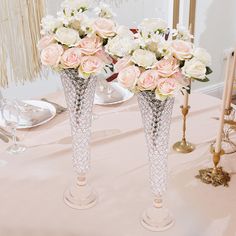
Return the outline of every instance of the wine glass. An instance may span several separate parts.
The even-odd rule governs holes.
[[[23,145],[18,143],[16,136],[16,132],[17,126],[19,122],[20,111],[15,101],[5,100],[4,102],[1,110],[3,119],[4,119],[5,125],[10,128],[13,139],[13,144],[7,148],[7,152],[11,154],[16,154],[24,152],[26,149],[27,148]]]

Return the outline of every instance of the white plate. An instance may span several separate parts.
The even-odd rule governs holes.
[[[134,95],[133,93],[119,85],[117,82],[113,82],[111,86],[114,87],[112,88],[121,95],[121,98],[118,99],[120,100],[114,101],[114,98],[112,99],[113,101],[110,102],[108,98],[106,102],[105,103],[104,99],[103,99],[96,94],[95,93],[95,98],[94,103],[95,105],[99,105],[106,106],[118,104],[125,102],[131,99]]]
[[[49,110],[51,114],[48,118],[40,122],[36,123],[33,125],[22,125],[19,121],[19,126],[18,124],[17,129],[26,129],[36,127],[44,124],[48,122],[56,116],[56,108],[51,104],[47,102],[38,100],[25,100],[21,102],[23,102],[40,108]],[[0,126],[5,126],[4,121],[1,115],[1,111],[0,113]]]

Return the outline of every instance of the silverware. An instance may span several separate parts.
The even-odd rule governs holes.
[[[8,138],[13,139],[13,135],[8,131],[1,127],[0,126],[0,131],[2,135],[4,135]],[[16,139],[18,142],[20,140],[17,136]]]
[[[56,109],[56,113],[59,114],[60,114],[66,111],[68,109],[54,102],[47,100],[49,99],[43,98],[41,100],[49,103],[55,107]]]
[[[0,139],[5,142],[8,143],[9,142],[9,138],[5,135],[0,132]]]

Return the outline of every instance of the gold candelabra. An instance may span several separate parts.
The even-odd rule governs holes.
[[[187,116],[189,112],[190,106],[185,107],[183,106],[179,107],[181,108],[183,119],[183,133],[182,140],[178,142],[177,142],[173,145],[173,149],[177,152],[182,153],[188,153],[192,152],[195,148],[195,145],[191,143],[186,140],[186,126]]]
[[[222,167],[218,167],[218,165],[220,161],[222,155],[224,155],[224,151],[222,149],[221,152],[217,153],[213,150],[213,159],[214,167],[212,168],[208,168],[199,170],[199,174],[195,177],[199,179],[204,183],[209,184],[210,184],[216,187],[217,186],[223,185],[224,186],[228,186],[228,184],[230,180],[230,176],[228,172],[224,171]]]

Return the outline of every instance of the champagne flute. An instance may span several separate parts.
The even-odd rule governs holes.
[[[3,105],[1,110],[3,119],[4,119],[6,126],[10,128],[13,139],[13,144],[7,148],[7,152],[11,154],[16,154],[24,152],[26,149],[27,148],[23,145],[18,143],[16,136],[16,132],[17,126],[19,122],[20,111],[15,101],[6,100]]]

